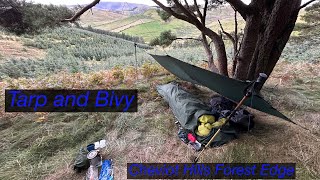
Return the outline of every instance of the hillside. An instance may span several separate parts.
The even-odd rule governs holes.
[[[107,140],[107,147],[103,152],[103,157],[112,158],[115,163],[115,174],[118,179],[126,179],[126,164],[132,162],[167,162],[176,163],[191,162],[190,157],[196,153],[178,139],[175,118],[166,102],[156,93],[156,86],[176,80],[192,93],[202,95],[199,97],[207,103],[213,92],[199,86],[195,88],[171,75],[156,63],[146,52],[158,54],[168,54],[193,64],[204,66],[202,62],[205,56],[202,46],[190,46],[179,48],[170,48],[165,52],[158,49],[149,50],[138,48],[138,74],[136,74],[133,42],[123,40],[74,28],[59,28],[54,30],[48,30],[41,34],[34,36],[26,35],[18,37],[14,35],[1,33],[1,42],[15,45],[9,45],[10,49],[19,48],[14,51],[0,51],[2,62],[0,66],[0,85],[2,89],[46,89],[50,88],[61,89],[124,89],[137,88],[139,92],[139,112],[133,113],[5,113],[2,105],[0,117],[0,166],[0,179],[39,179],[54,180],[67,179],[72,180],[83,179],[86,174],[75,174],[72,168],[73,159],[80,148],[103,138]],[[320,175],[320,161],[319,157],[320,149],[320,125],[318,120],[320,116],[320,89],[319,58],[316,51],[308,55],[308,60],[301,60],[305,56],[298,53],[293,55],[294,49],[301,48],[320,47],[320,41],[316,47],[313,40],[309,47],[306,42],[290,45],[276,68],[263,91],[263,95],[279,110],[303,126],[308,127],[310,131],[305,130],[297,126],[259,112],[251,110],[256,116],[256,126],[251,132],[240,135],[238,139],[221,147],[210,149],[206,151],[200,162],[240,162],[244,163],[257,162],[297,162],[297,179],[317,179]],[[25,52],[30,54],[15,54],[21,48],[25,48]],[[3,90],[0,100],[4,105]],[[30,56],[35,52],[39,53],[35,56]]]
[[[183,21],[173,18],[172,18],[167,22],[162,21],[158,15],[155,9],[151,9],[141,14],[135,15],[127,17],[120,16],[115,20],[110,21],[112,16],[108,14],[108,12],[96,14],[95,17],[103,20],[99,22],[94,21],[90,23],[90,18],[86,15],[87,21],[80,21],[84,23],[84,26],[89,25],[96,28],[116,32],[123,32],[130,35],[137,36],[141,36],[148,42],[153,38],[159,36],[162,31],[168,30],[172,30],[179,37],[199,37],[199,31],[193,26]],[[234,12],[231,7],[224,7],[209,12],[207,19],[209,27],[215,30],[221,29],[217,21],[220,20],[223,25],[224,29],[229,32],[234,31],[234,23],[233,14]],[[243,20],[239,17],[239,29],[244,29],[244,24]]]
[[[115,32],[123,32],[126,34],[138,36],[143,36],[144,40],[148,42],[154,37],[159,36],[162,31],[167,30],[172,30],[176,33],[185,35],[187,33],[185,31],[196,31],[194,27],[182,21],[175,19],[173,19],[168,22],[163,22],[157,14],[155,10],[149,10],[145,12],[145,13],[133,16],[126,17],[119,19],[117,19],[111,22],[105,20],[98,22],[82,21],[80,21],[84,23],[84,26],[89,25],[95,28]],[[101,19],[109,19],[107,14],[103,14]]]
[[[31,39],[27,36],[20,38],[25,46],[46,50],[47,54],[45,58],[39,58],[33,57],[28,59],[28,61],[21,61],[17,58],[12,58],[0,65],[1,72],[0,73],[0,77],[10,74],[11,77],[31,77],[46,73],[58,72],[64,70],[71,72],[83,72],[98,71],[104,69],[109,69],[117,65],[132,65],[134,61],[132,58],[134,53],[134,43],[132,42],[119,39],[104,35],[98,34],[83,30],[75,29],[61,28],[53,31],[49,31]],[[146,59],[144,60],[139,63],[144,63]],[[99,47],[95,45],[99,43]],[[28,68],[32,65],[31,69]]]
[[[149,9],[150,9],[150,7],[146,5],[140,4],[131,3],[125,2],[101,2],[94,7],[94,8],[102,10],[112,11],[117,12],[123,12],[131,14],[139,14],[144,12]]]
[[[111,22],[127,18],[129,16],[119,13],[118,13],[111,11],[101,10],[93,8],[92,11],[85,13],[80,17],[80,22],[84,24],[84,25],[99,26],[104,24],[111,23]]]
[[[107,11],[129,15],[132,15],[144,13],[146,11],[151,8],[150,6],[142,4],[131,3],[127,2],[111,2],[101,1],[92,9],[97,10]],[[76,7],[79,5],[70,5],[70,8]],[[81,4],[81,6],[84,6],[88,4],[86,4]]]

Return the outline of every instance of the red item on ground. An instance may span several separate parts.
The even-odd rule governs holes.
[[[188,136],[188,140],[194,143],[195,142],[198,140],[196,138],[193,134],[189,133]]]

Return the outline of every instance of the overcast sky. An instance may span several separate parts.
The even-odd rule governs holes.
[[[58,5],[62,4],[63,5],[71,5],[84,4],[92,2],[92,0],[28,0],[37,3],[50,4],[54,4]],[[153,0],[103,0],[101,1],[112,2],[126,2],[142,4],[152,5],[156,5],[151,1]],[[247,4],[252,1],[250,0],[243,0]],[[159,0],[162,2],[166,2],[166,0]],[[307,2],[309,0],[302,0],[303,2]]]

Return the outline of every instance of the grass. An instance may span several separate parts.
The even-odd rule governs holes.
[[[45,88],[50,84],[57,87],[83,89],[90,88],[97,89],[109,87],[116,88],[139,88],[139,112],[123,114],[119,113],[50,113],[6,114],[1,116],[0,142],[1,146],[0,153],[0,163],[3,167],[0,171],[0,179],[78,179],[83,178],[85,174],[75,174],[72,170],[72,162],[79,148],[103,138],[108,140],[107,147],[103,152],[104,158],[112,158],[115,163],[115,173],[118,179],[126,179],[126,162],[175,162],[180,163],[189,162],[194,152],[190,149],[177,138],[177,129],[174,123],[175,119],[167,104],[157,93],[155,89],[157,85],[163,84],[174,80],[174,76],[169,75],[158,66],[154,66],[157,70],[151,76],[144,73],[146,67],[139,69],[139,80],[134,82],[135,76],[125,69],[117,69],[125,74],[123,81],[119,83],[117,79],[108,78],[108,81],[99,82],[115,72],[104,71],[92,74],[80,73],[76,74],[52,75],[44,78],[28,79],[9,79],[4,82],[3,87],[12,87],[16,83],[22,88],[28,89],[35,88]],[[273,78],[268,81],[267,88],[264,93],[267,99],[273,96],[278,97],[271,100],[272,104],[290,117],[296,122],[311,129],[310,132],[299,127],[276,118],[254,111],[253,112],[256,116],[256,127],[249,133],[240,135],[238,139],[221,147],[207,150],[199,162],[250,163],[257,163],[261,162],[278,163],[293,162],[297,163],[297,179],[308,179],[320,177],[318,155],[320,147],[319,131],[320,127],[317,121],[319,116],[318,95],[311,91],[319,92],[320,81],[315,80],[311,83],[299,85],[295,78],[288,79],[279,84],[279,77],[285,77],[286,73],[276,68]],[[296,69],[297,76],[303,80],[310,79],[318,67],[314,66],[314,71],[309,70],[310,63],[287,63],[283,62],[277,67],[281,69],[290,67]],[[193,93],[206,95],[212,93],[205,89],[201,88],[193,90]],[[73,84],[68,83],[76,78],[81,83]],[[303,92],[303,96],[297,96],[298,92]],[[111,81],[113,85],[106,86]],[[312,83],[313,90],[309,91]],[[292,115],[291,111],[297,113]],[[288,86],[292,88],[283,88]]]
[[[144,40],[148,42],[155,37],[158,37],[161,33],[162,32],[167,30],[171,30],[176,33],[182,29],[188,29],[192,27],[192,26],[180,20],[174,19],[168,22],[164,22],[159,20],[158,21],[154,21],[138,25],[125,30],[124,33],[132,35],[138,35],[143,36]]]
[[[149,110],[158,104],[154,104],[144,103],[138,113],[125,114],[117,113],[39,113],[17,114],[7,114],[0,117],[1,127],[0,132],[1,138],[0,143],[2,148],[0,150],[0,163],[3,167],[0,171],[0,179],[43,179],[49,174],[55,173],[57,169],[64,168],[66,163],[71,168],[72,161],[79,148],[95,141],[106,138],[108,139],[113,138],[120,139],[124,137],[128,138],[128,132],[134,131],[141,134],[136,140],[132,139],[133,142],[139,143],[139,139],[144,137],[145,133],[154,130],[160,123],[164,117],[159,117],[160,119],[156,121]],[[35,84],[34,79],[19,79],[19,86],[23,85],[27,88],[41,86],[41,82]],[[89,82],[89,84],[84,83],[80,84],[82,88],[93,88],[95,81],[86,75],[82,74],[80,78]],[[52,76],[47,78],[54,80],[60,78],[65,86],[72,86],[66,77]],[[147,92],[140,94],[142,99],[147,98],[152,99],[149,94],[150,88]],[[114,149],[122,154],[125,147],[120,143],[120,147]],[[116,135],[107,137],[105,133],[113,132],[116,130]],[[132,75],[126,73],[126,80],[133,78]],[[162,127],[159,133],[163,131],[168,130],[167,127]],[[106,86],[99,83],[98,89]],[[108,81],[114,81],[117,83],[116,79],[108,79]],[[128,143],[128,139],[124,139],[123,143]],[[43,80],[49,83],[51,80]],[[8,83],[5,87],[11,87]],[[106,77],[103,73],[101,77]],[[128,82],[124,82],[127,86]],[[30,81],[34,82],[32,85]],[[115,143],[110,141],[108,143]],[[21,81],[27,81],[26,83]]]
[[[101,24],[93,26],[94,27],[99,28],[105,30],[112,31],[122,27],[133,23],[137,21],[149,20],[150,18],[146,17],[148,16],[140,15],[135,15],[137,16],[132,16],[109,23]]]
[[[86,25],[96,26],[101,24],[110,23],[110,22],[122,19],[127,18],[125,15],[108,11],[101,10],[97,9],[92,9],[92,11],[83,14],[80,19],[80,22],[85,24]]]
[[[47,116],[48,121],[41,123],[33,121],[40,117],[35,114],[24,115],[23,118],[19,117],[10,119],[11,125],[1,132],[1,144],[6,148],[1,148],[1,152],[0,161],[3,167],[0,171],[0,179],[42,179],[42,177],[65,163],[71,163],[76,151],[75,150],[90,142],[95,141],[104,136],[105,130],[103,122],[95,122],[94,115],[84,114],[51,114]],[[6,121],[5,119],[1,118],[1,122]]]
[[[4,60],[5,59],[12,58],[14,57],[23,59],[27,59],[32,57],[36,57],[40,58],[45,56],[45,53],[41,50],[33,48],[28,47],[24,47],[21,38],[13,35],[11,34],[5,34],[4,32],[0,31],[0,53]]]

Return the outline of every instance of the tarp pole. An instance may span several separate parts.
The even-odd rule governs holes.
[[[138,66],[137,53],[137,43],[134,43],[135,51],[135,61],[136,75],[136,80],[138,80]]]

